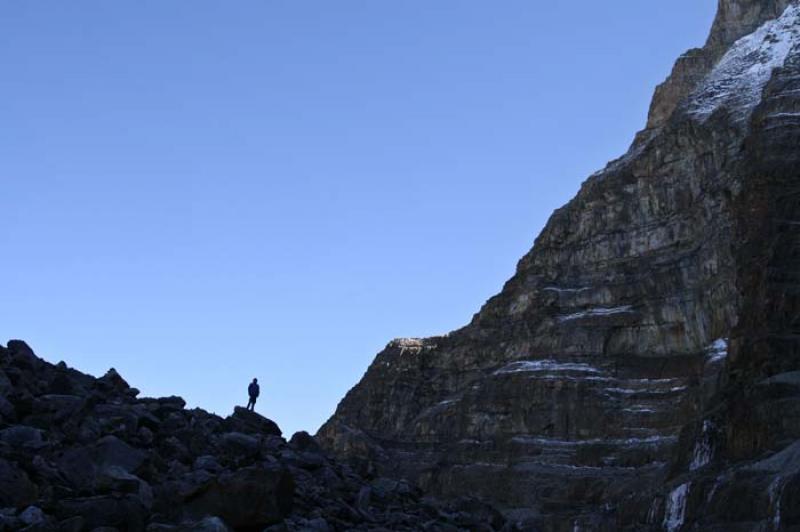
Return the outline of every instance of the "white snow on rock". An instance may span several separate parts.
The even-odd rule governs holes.
[[[688,114],[701,121],[705,121],[720,107],[735,109],[740,118],[745,118],[760,100],[764,86],[769,80],[774,69],[783,66],[792,48],[800,42],[800,5],[790,5],[779,18],[766,23],[757,30],[735,42],[692,95],[688,102]]]
[[[770,504],[773,514],[772,519],[775,530],[779,530],[781,523],[781,499],[784,485],[782,477],[778,476],[770,485],[768,489]]]
[[[692,471],[696,470],[706,465],[710,462],[714,452],[712,438],[712,432],[713,426],[710,421],[704,419],[701,437],[694,447],[692,459],[688,468]]]
[[[724,360],[728,355],[728,341],[724,337],[716,340],[710,345],[706,349],[709,364]]]
[[[544,291],[551,291],[561,293],[577,293],[587,291],[592,289],[590,287],[570,288],[565,288],[554,286],[549,286],[542,289]]]
[[[588,317],[613,315],[623,313],[629,313],[633,312],[632,307],[629,305],[620,307],[606,308],[600,307],[598,308],[588,309],[584,311],[567,315],[559,316],[557,319],[562,322]]]
[[[684,483],[675,488],[670,494],[667,502],[663,524],[665,529],[669,532],[674,532],[680,529],[684,522],[687,498],[689,487],[689,483]]]
[[[564,371],[579,372],[596,374],[603,373],[599,369],[584,363],[563,363],[552,360],[542,360],[524,361],[513,362],[496,371],[495,374],[500,374],[524,372],[555,372]]]
[[[613,438],[607,439],[597,438],[581,440],[565,440],[541,437],[539,436],[516,436],[511,439],[513,443],[556,447],[573,447],[598,445],[621,446],[625,447],[638,446],[651,446],[677,442],[677,436],[656,436],[625,438]]]
[[[621,411],[636,414],[652,414],[658,411],[654,409],[649,407],[635,405],[635,406],[628,408],[621,409],[623,410]]]
[[[643,395],[663,395],[683,391],[687,389],[687,386],[676,386],[666,389],[657,389],[635,388],[629,388],[613,387],[605,388],[603,391],[609,394],[632,395],[642,394]]]

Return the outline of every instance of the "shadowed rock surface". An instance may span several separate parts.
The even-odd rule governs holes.
[[[501,293],[489,300],[467,326],[440,338],[394,340],[378,356],[317,435],[323,445],[362,471],[409,479],[428,492],[447,497],[474,493],[494,502],[521,527],[549,530],[771,530],[800,528],[800,316],[800,5],[786,0],[723,0],[706,46],[680,57],[670,78],[655,93],[647,129],[638,134],[628,153],[588,179],[572,202],[556,211]]]
[[[61,364],[53,365],[39,359],[23,341],[10,341],[7,348],[0,347],[0,530],[25,530],[30,532],[133,531],[241,531],[428,530],[513,530],[494,508],[467,497],[444,504],[427,497],[408,483],[376,476],[364,477],[331,459],[308,433],[296,433],[287,443],[276,423],[238,406],[230,417],[224,419],[199,409],[188,410],[180,397],[141,398],[113,368],[98,380]]]

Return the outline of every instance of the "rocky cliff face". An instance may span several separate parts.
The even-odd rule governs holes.
[[[240,531],[425,530],[513,530],[496,510],[473,499],[460,499],[444,505],[424,496],[408,483],[374,476],[369,480],[331,459],[307,433],[297,433],[287,442],[274,422],[239,407],[225,420],[199,409],[187,410],[180,397],[142,398],[113,369],[98,380],[61,364],[55,366],[37,358],[24,342],[10,341],[7,348],[0,346],[0,531],[23,530],[30,532]]]
[[[476,494],[496,503],[523,526],[552,530],[651,529],[769,530],[800,525],[800,357],[798,305],[800,202],[800,5],[795,1],[723,0],[706,46],[680,57],[671,76],[656,92],[647,129],[640,133],[628,153],[588,179],[572,202],[556,211],[501,293],[489,300],[467,326],[441,338],[394,340],[378,355],[359,384],[350,391],[317,436],[323,445],[363,469],[411,479],[430,492],[446,496]]]

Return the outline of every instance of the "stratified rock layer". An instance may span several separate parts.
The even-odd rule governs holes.
[[[113,369],[98,380],[61,364],[54,366],[38,358],[24,342],[10,341],[7,348],[0,347],[0,531],[23,530],[30,532],[80,531],[127,532],[210,531],[371,530],[502,530],[506,523],[502,516],[490,506],[468,498],[441,505],[405,482],[374,476],[366,478],[331,459],[308,433],[297,433],[287,443],[275,422],[239,407],[225,420],[199,409],[188,410],[180,397],[143,398]]]
[[[800,6],[790,1],[723,0],[706,47],[681,57],[671,77],[656,92],[647,129],[639,134],[629,152],[586,181],[575,199],[555,213],[500,294],[489,300],[468,326],[441,338],[395,340],[382,351],[317,435],[323,445],[362,469],[411,479],[427,491],[446,496],[473,494],[492,500],[523,525],[553,530],[678,529],[701,523],[704,528],[724,530],[800,526],[800,516],[787,509],[800,495],[800,454],[791,447],[800,437],[800,357],[798,309],[800,142]]]

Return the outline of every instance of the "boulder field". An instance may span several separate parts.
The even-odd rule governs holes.
[[[7,347],[0,346],[0,531],[23,530],[30,532],[99,532],[242,531],[427,530],[436,531],[512,529],[494,508],[475,499],[461,498],[444,503],[425,496],[408,482],[373,475],[365,476],[331,458],[305,431],[294,434],[287,442],[275,422],[238,406],[226,419],[199,409],[187,409],[181,397],[145,398],[113,369],[98,379],[67,367],[63,362],[53,365],[37,357],[24,341],[9,341]]]

